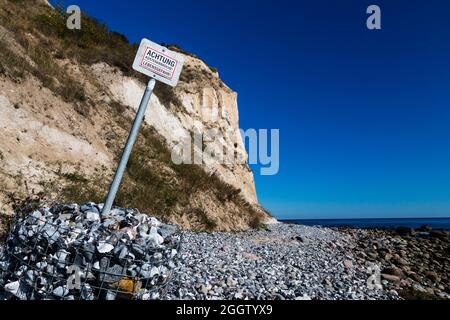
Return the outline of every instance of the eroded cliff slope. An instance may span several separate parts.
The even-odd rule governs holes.
[[[137,46],[129,44],[125,37],[108,29],[87,16],[83,16],[82,30],[67,30],[63,15],[41,1],[17,1],[0,0],[0,211],[9,211],[11,203],[33,195],[51,201],[82,202],[103,200],[145,86],[145,79],[130,69]],[[258,226],[268,215],[258,204],[253,175],[247,164],[240,162],[222,164],[214,159],[204,164],[177,164],[172,161],[171,150],[180,143],[205,132],[217,132],[232,138],[219,140],[220,148],[230,149],[237,158],[246,160],[246,151],[239,135],[237,95],[221,81],[218,72],[193,55],[183,53],[187,60],[178,86],[174,89],[161,84],[157,85],[145,118],[145,123],[133,152],[117,201],[120,206],[135,207],[186,228],[218,230],[241,230]],[[193,148],[192,153],[203,151]],[[172,45],[173,50],[182,51]]]

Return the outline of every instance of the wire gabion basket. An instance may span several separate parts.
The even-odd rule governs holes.
[[[125,299],[148,300],[164,298],[175,268],[182,238],[180,229],[174,225],[163,224],[155,218],[140,213],[134,209],[114,208],[108,216],[100,215],[101,205],[90,203],[79,206],[78,204],[58,205],[17,214],[4,246],[0,248],[0,299],[29,300],[108,300]]]

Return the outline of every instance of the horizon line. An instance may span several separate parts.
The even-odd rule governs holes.
[[[283,221],[304,220],[304,221],[309,220],[378,220],[382,219],[386,220],[390,220],[411,219],[450,219],[450,215],[445,217],[404,217],[384,218],[290,218],[286,219],[280,218],[276,220]]]

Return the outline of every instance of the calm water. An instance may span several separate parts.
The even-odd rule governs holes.
[[[401,226],[416,228],[426,224],[434,229],[444,229],[450,231],[450,218],[397,218],[395,219],[311,219],[305,220],[301,219],[283,220],[279,220],[284,222],[315,226],[340,227],[349,226],[347,227],[366,228],[379,228],[392,229]]]

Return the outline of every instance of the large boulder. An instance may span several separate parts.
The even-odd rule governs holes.
[[[421,232],[428,232],[432,231],[432,228],[430,226],[426,225],[424,225],[420,226],[420,227],[416,229],[416,231]]]
[[[402,278],[404,275],[402,270],[398,268],[394,267],[387,267],[382,270],[382,273],[385,274],[396,276],[400,278]]]
[[[410,236],[414,235],[414,231],[413,229],[409,227],[400,226],[396,228],[396,233],[401,236]]]

